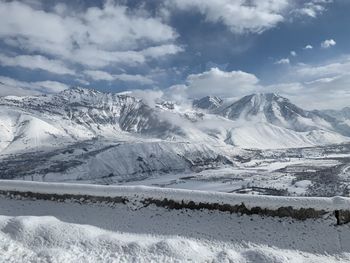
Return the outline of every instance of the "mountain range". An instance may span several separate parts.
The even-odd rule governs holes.
[[[82,180],[118,176],[127,179],[133,176],[156,172],[182,171],[188,169],[203,169],[231,163],[238,151],[246,149],[267,149],[309,147],[347,142],[350,140],[350,119],[349,108],[339,111],[307,111],[295,105],[287,99],[276,94],[254,94],[246,96],[232,103],[217,97],[208,96],[194,101],[191,107],[172,102],[159,100],[156,104],[151,106],[142,100],[128,95],[105,93],[90,89],[72,88],[57,94],[19,97],[9,96],[0,98],[0,162],[3,167],[0,171],[2,177],[11,178],[19,176],[45,176],[46,180],[64,174],[74,175],[73,179]],[[19,160],[31,165],[24,171],[15,164]]]

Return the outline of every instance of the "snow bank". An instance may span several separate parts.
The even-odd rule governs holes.
[[[213,240],[202,240],[177,236],[150,235],[120,232],[107,231],[97,227],[63,222],[52,216],[39,217],[31,216],[10,217],[6,216],[0,216],[0,253],[2,262],[135,262],[238,262],[242,263],[255,262],[266,262],[277,263],[288,262],[292,263],[299,262],[350,262],[350,253],[342,253],[338,255],[322,255],[268,246],[269,245],[252,244],[242,245],[230,242],[220,242]]]
[[[258,196],[202,191],[192,190],[174,189],[160,188],[141,186],[113,186],[91,185],[77,184],[55,183],[34,182],[7,180],[0,180],[0,191],[5,192],[18,192],[22,193],[29,192],[40,194],[57,195],[69,195],[101,197],[116,198],[120,197],[128,199],[135,199],[144,200],[148,199],[159,200],[170,200],[180,203],[187,203],[192,202],[196,203],[217,204],[234,206],[244,204],[246,208],[250,209],[256,207],[263,209],[274,210],[283,207],[291,207],[294,209],[313,209],[319,211],[323,210],[329,212],[336,210],[350,211],[350,198],[340,197],[334,197],[330,198],[322,197],[296,197]]]

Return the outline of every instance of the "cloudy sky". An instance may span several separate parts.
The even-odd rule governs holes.
[[[11,1],[0,0],[0,95],[25,95],[57,92],[71,86],[79,86],[111,92],[133,91],[144,96],[161,96],[165,94],[181,97],[195,98],[207,95],[214,95],[229,98],[237,98],[255,92],[275,92],[287,97],[299,105],[309,109],[336,108],[350,106],[350,18],[350,0],[344,0],[146,0],[75,0],[33,0]]]

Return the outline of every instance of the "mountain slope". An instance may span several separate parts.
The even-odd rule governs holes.
[[[284,148],[306,146],[311,146],[335,143],[339,143],[348,140],[345,136],[349,135],[341,131],[335,122],[331,121],[324,116],[308,111],[302,109],[292,103],[287,99],[272,93],[265,94],[254,94],[246,96],[236,102],[229,104],[225,104],[218,108],[213,110],[212,113],[234,121],[238,125],[229,132],[227,140],[228,142],[245,148],[255,146],[255,148]]]
[[[234,128],[228,133],[226,141],[227,143],[244,148],[270,149],[285,148],[311,147],[319,145],[323,145],[341,143],[349,139],[342,136],[335,132],[330,131],[318,130],[317,129],[307,132],[296,132],[292,130],[262,122],[263,123],[255,123],[249,124],[245,123],[244,125]]]
[[[296,131],[300,132],[309,131],[319,128],[331,128],[331,125],[321,118],[311,112],[303,110],[292,103],[287,99],[273,93],[269,93],[265,94],[254,94],[246,96],[230,105],[226,105],[215,110],[214,113],[221,115],[229,119],[236,120],[240,120],[264,122]]]
[[[350,120],[350,107],[346,107],[340,110],[327,110],[321,111],[324,113],[339,120]]]
[[[219,107],[223,104],[223,100],[221,98],[214,96],[207,96],[200,99],[197,99],[193,101],[193,106],[196,108],[202,109],[209,110],[217,109]]]
[[[0,132],[2,140],[0,146],[3,149],[7,148],[10,153],[13,144],[17,141],[28,146],[23,148],[35,148],[40,145],[39,141],[50,137],[51,142],[48,144],[55,144],[52,140],[60,141],[61,145],[68,143],[96,138],[100,137],[112,139],[120,139],[127,138],[131,136],[130,132],[143,134],[149,134],[159,138],[163,137],[170,131],[178,132],[175,127],[166,121],[158,119],[158,114],[159,110],[152,109],[141,101],[129,96],[102,93],[92,90],[74,88],[54,95],[31,97],[6,97],[0,98],[0,107],[3,114],[0,117]],[[174,127],[172,131],[170,127]]]

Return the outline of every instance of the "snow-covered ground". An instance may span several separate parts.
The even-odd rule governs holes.
[[[334,220],[325,219],[298,221],[287,218],[278,218],[240,215],[223,212],[203,210],[170,210],[151,205],[146,208],[140,208],[132,204],[86,203],[82,204],[70,201],[62,202],[38,200],[20,200],[3,197],[0,200],[0,262],[258,262],[284,262],[350,262],[350,225],[334,226]]]
[[[107,231],[98,227],[63,222],[54,217],[49,216],[39,217],[32,216],[20,217],[10,217],[0,216],[0,244],[1,262],[238,262],[277,263],[294,262],[322,262],[326,263],[337,262],[346,262],[350,260],[350,254],[322,255],[288,249],[284,249],[252,243],[235,243],[187,237],[129,233],[131,232]]]
[[[92,202],[87,199],[44,200],[12,195],[0,195],[0,262],[248,262],[294,262],[350,262],[350,224],[335,226],[335,218],[329,215],[322,218],[301,221],[286,217],[282,218],[257,215],[244,215],[214,210],[169,209],[152,205],[144,206],[135,199],[125,203],[102,202]],[[0,186],[4,189],[24,191],[37,189],[39,193],[69,193],[76,191],[80,194],[88,193],[92,195],[111,196],[125,196],[143,198],[147,196],[178,198],[215,202],[219,200],[235,202],[239,201],[239,195],[234,195],[180,190],[156,189],[141,187],[112,187],[73,185],[59,189],[59,184],[48,184],[8,181],[4,181]],[[304,206],[325,207],[348,207],[349,200],[345,198],[297,198],[252,196],[242,195],[245,202],[253,201],[266,207],[275,207],[278,203]]]

